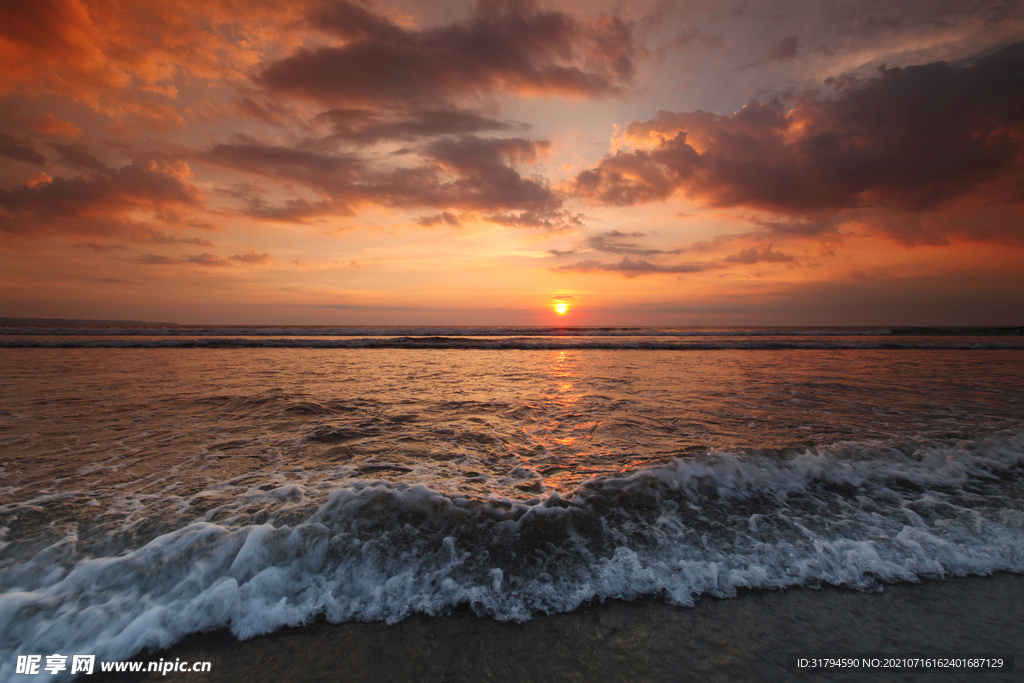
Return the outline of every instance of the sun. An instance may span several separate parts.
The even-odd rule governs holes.
[[[560,315],[564,315],[568,312],[569,308],[569,304],[564,302],[558,302],[553,305],[555,311]]]

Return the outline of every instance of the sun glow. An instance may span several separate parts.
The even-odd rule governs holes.
[[[560,315],[564,315],[568,312],[569,308],[569,303],[559,302],[554,304],[554,310]]]

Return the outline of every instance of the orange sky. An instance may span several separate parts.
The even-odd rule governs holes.
[[[348,324],[545,324],[556,322],[555,302],[568,303],[567,325],[1024,324],[1024,6],[1010,2],[804,2],[480,3],[221,0],[130,3],[113,0],[17,0],[0,9],[0,316],[129,319],[187,323]]]

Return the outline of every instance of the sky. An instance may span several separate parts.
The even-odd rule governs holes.
[[[1024,325],[1024,4],[1013,0],[842,1],[744,0],[614,2],[271,0],[11,0],[0,5],[0,317],[121,319],[206,324],[699,325]]]

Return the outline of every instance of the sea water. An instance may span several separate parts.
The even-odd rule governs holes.
[[[3,328],[0,347],[0,680],[12,679],[17,656],[86,653],[111,661],[168,647],[188,634],[226,627],[242,639],[315,620],[397,622],[413,614],[442,615],[458,607],[506,622],[568,611],[592,601],[649,597],[687,606],[703,595],[731,597],[740,589],[832,585],[871,591],[891,582],[1024,571],[1024,339],[997,331],[853,329],[532,328],[183,328]]]

